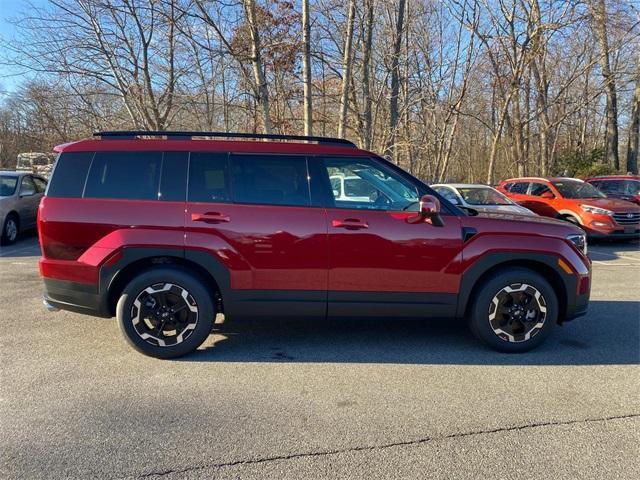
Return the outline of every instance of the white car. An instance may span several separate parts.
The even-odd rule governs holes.
[[[504,213],[536,216],[536,214],[528,209],[519,205],[497,190],[489,186],[480,184],[437,184],[431,186],[434,190],[455,205],[466,208],[470,208],[481,213]]]

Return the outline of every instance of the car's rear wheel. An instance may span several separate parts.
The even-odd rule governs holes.
[[[471,306],[469,323],[472,331],[481,340],[496,350],[515,353],[528,351],[540,345],[556,326],[558,315],[558,303],[557,296],[549,282],[536,272],[523,268],[512,268],[497,272],[487,279],[476,293]]]
[[[211,294],[199,278],[184,270],[177,268],[156,268],[147,271],[134,278],[124,289],[117,305],[116,312],[119,326],[128,342],[137,350],[143,354],[158,358],[175,358],[194,351],[205,341],[212,329],[215,313]]]
[[[10,245],[14,243],[17,239],[19,232],[19,221],[18,216],[12,213],[7,216],[4,223],[1,237],[1,241],[2,245]]]

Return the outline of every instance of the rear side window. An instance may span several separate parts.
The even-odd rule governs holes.
[[[301,156],[252,155],[233,155],[231,159],[233,200],[238,203],[298,206],[310,206],[310,201],[309,185],[306,158]]]
[[[513,183],[508,191],[512,193],[521,194],[526,194],[528,188],[529,182],[515,182],[517,183]]]
[[[192,152],[190,156],[189,169],[189,176],[188,199],[193,202],[230,202],[228,162],[228,154],[222,153]]]
[[[46,189],[47,185],[46,181],[44,179],[37,177],[32,177],[36,187],[36,191],[39,193],[44,193]]]
[[[94,154],[93,152],[77,152],[75,153],[61,153],[57,161],[46,194],[51,197],[72,198],[78,198],[82,196],[88,171]]]
[[[130,199],[143,200],[157,200],[163,152],[96,152],[87,180],[84,197],[91,198]]]

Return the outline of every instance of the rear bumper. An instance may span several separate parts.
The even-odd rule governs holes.
[[[44,286],[44,301],[51,306],[58,309],[71,311],[77,313],[107,318],[111,317],[104,299],[96,290],[96,286],[87,284],[47,278],[43,278]]]

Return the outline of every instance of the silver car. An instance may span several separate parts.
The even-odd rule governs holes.
[[[47,181],[42,177],[25,172],[5,171],[0,171],[0,223],[2,229],[0,240],[1,245],[8,245],[15,242],[20,232],[36,227],[36,222],[38,207],[47,185]]]
[[[489,186],[480,184],[437,184],[430,187],[452,203],[458,206],[472,209],[482,213],[504,213],[536,216],[536,214],[530,210],[517,204],[497,190]]]

